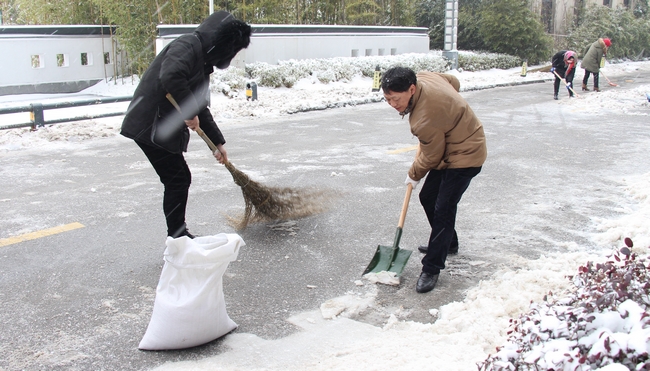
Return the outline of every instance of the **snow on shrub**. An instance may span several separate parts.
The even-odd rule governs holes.
[[[225,70],[215,70],[212,76],[212,90],[230,96],[244,87],[247,81],[255,81],[260,86],[275,88],[285,87],[290,88],[301,79],[314,76],[322,83],[326,84],[332,82],[352,80],[355,76],[373,77],[374,73],[377,68],[383,71],[395,66],[403,66],[412,68],[416,72],[424,71],[443,72],[450,70],[450,61],[443,57],[441,51],[432,51],[428,53],[414,53],[384,56],[350,57],[342,57],[322,59],[294,60],[279,61],[277,65],[259,62],[246,65],[244,69],[235,67],[231,67]],[[519,58],[502,54],[475,52],[459,52],[459,70],[475,71],[496,68],[506,69],[518,66],[521,62]]]
[[[230,68],[223,70],[215,69],[211,77],[210,91],[215,92],[220,92],[228,96],[233,97],[233,94],[244,89],[247,81],[247,77],[245,71],[240,68]]]
[[[248,76],[257,81],[258,86],[263,86],[277,88],[281,87],[283,79],[282,75],[282,71],[279,65],[271,65],[267,63],[254,63],[246,66],[246,72]]]
[[[650,370],[650,278],[648,258],[640,258],[630,250],[633,244],[630,238],[625,238],[626,247],[614,252],[610,259],[603,263],[590,262],[579,268],[579,273],[571,278],[576,290],[570,297],[554,301],[547,296],[542,304],[532,303],[530,311],[516,320],[512,320],[507,343],[482,363],[478,364],[479,371],[528,370],[546,370],[581,371],[603,369],[607,367],[632,370]]]
[[[474,71],[485,70],[494,68],[503,69],[507,69],[519,66],[522,63],[519,57],[503,54],[496,53],[474,52],[469,51],[465,52],[459,52],[458,58],[459,68],[469,71]]]

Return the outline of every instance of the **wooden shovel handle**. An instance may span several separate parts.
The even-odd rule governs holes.
[[[412,184],[408,183],[407,188],[400,217],[398,224],[398,228],[403,228],[408,208],[411,195],[413,188]]]
[[[399,220],[398,225],[399,228],[402,229],[405,221],[406,215],[412,192],[413,188],[413,186],[410,182],[407,186],[407,190],[405,196],[402,209]],[[416,152],[415,159],[420,155],[421,149],[419,142],[418,145]]]
[[[578,94],[572,88],[568,86],[566,80],[560,76],[557,72],[553,71],[553,72],[558,78],[562,80],[562,81],[571,91],[577,98],[578,96]]]

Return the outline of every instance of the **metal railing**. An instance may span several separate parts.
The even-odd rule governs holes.
[[[4,125],[0,125],[0,130],[24,127],[31,127],[34,131],[39,127],[59,123],[115,116],[124,115],[125,111],[94,114],[89,114],[78,116],[48,120],[44,120],[44,110],[67,108],[103,104],[132,101],[132,96],[122,96],[120,97],[107,97],[51,103],[33,103],[21,106],[0,108],[0,115],[5,114],[10,114],[26,112],[30,112],[30,121],[28,122]]]

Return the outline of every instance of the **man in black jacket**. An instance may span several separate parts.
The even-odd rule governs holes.
[[[220,163],[227,162],[227,153],[224,147],[225,141],[209,110],[209,79],[214,67],[225,70],[238,52],[250,44],[251,27],[245,23],[236,19],[228,12],[220,11],[212,14],[201,23],[192,34],[182,35],[165,47],[156,57],[142,77],[127,111],[121,130],[121,134],[134,140],[150,161],[164,186],[163,210],[165,215],[169,236],[176,238],[182,236],[194,237],[187,230],[185,216],[191,173],[183,156],[189,141],[189,129],[195,130],[200,127],[218,148],[213,154]],[[167,97],[167,93],[180,105],[180,113]]]

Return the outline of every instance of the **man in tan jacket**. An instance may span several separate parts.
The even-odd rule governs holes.
[[[386,101],[403,116],[408,114],[411,133],[419,139],[419,150],[406,178],[405,184],[412,184],[415,190],[421,179],[427,176],[420,193],[419,198],[432,229],[427,247],[419,249],[426,254],[422,260],[423,268],[416,286],[416,292],[423,293],[431,291],[436,285],[440,271],[444,269],[447,255],[458,251],[458,238],[455,229],[457,206],[473,177],[479,173],[487,155],[486,140],[482,125],[468,104],[458,93],[460,86],[458,79],[452,75],[428,72],[421,72],[416,75],[413,70],[403,67],[393,67],[384,73],[381,80],[381,85]]]

